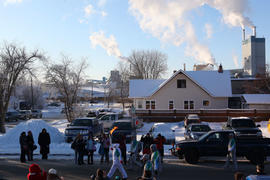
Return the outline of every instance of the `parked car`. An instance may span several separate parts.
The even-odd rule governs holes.
[[[33,109],[31,110],[32,116],[32,118],[42,118],[42,111],[38,109]]]
[[[123,117],[122,114],[112,113],[108,113],[104,115],[99,118],[99,123],[103,125],[104,130],[107,131],[112,128],[113,123],[117,120],[121,119]]]
[[[126,136],[126,142],[129,143],[131,142],[131,138],[132,136],[136,136],[136,129],[132,120],[118,120],[114,122],[112,126],[112,130],[115,127],[117,127],[113,132],[111,136],[112,138],[112,142],[115,143],[117,142],[117,138],[118,139],[120,134]]]
[[[97,115],[96,111],[91,110],[91,112],[90,110],[86,116],[89,117],[96,117]]]
[[[103,131],[103,128],[101,124],[99,124],[97,119],[93,118],[77,118],[71,122],[65,130],[65,141],[68,142],[72,142],[78,134],[81,134],[85,140],[86,138],[87,140],[89,133],[90,135],[89,131],[92,131],[92,135],[95,137],[101,135]]]
[[[6,113],[6,115],[5,119],[7,122],[10,121],[18,121],[20,118],[20,113],[16,111],[10,111]]]
[[[184,140],[177,143],[175,147],[171,149],[172,154],[176,156],[180,159],[185,158],[186,162],[192,164],[197,163],[200,157],[205,156],[220,156],[224,157],[227,155],[228,151],[229,134],[233,134],[235,132],[231,130],[221,130],[217,131],[211,131],[207,133],[202,136],[197,140]],[[236,144],[236,155],[241,157],[245,157],[252,162],[256,164],[258,159],[263,159],[270,155],[270,148],[269,144],[270,142],[270,138],[266,138],[254,139],[237,139]]]
[[[53,103],[49,103],[48,106],[53,106],[57,107],[61,106],[61,104],[57,102],[51,102]]]
[[[155,138],[160,134],[166,138],[166,140],[165,144],[171,144],[175,143],[175,130],[170,128],[168,128],[167,124],[163,123],[155,123],[151,128],[149,131],[150,135],[154,138]]]
[[[31,110],[21,110],[19,111],[20,115],[20,119],[27,120],[32,118],[32,115]]]
[[[189,114],[185,117],[184,122],[185,129],[189,124],[196,123],[200,123],[201,122],[199,116],[196,114]]]
[[[206,133],[210,131],[211,131],[211,129],[208,124],[196,123],[191,123],[193,124],[189,124],[186,129],[184,135],[185,139],[199,139],[199,137],[200,137]]]
[[[233,130],[237,138],[262,138],[262,131],[257,127],[260,127],[260,125],[256,125],[252,118],[246,117],[230,117],[227,122],[223,129],[228,130]]]

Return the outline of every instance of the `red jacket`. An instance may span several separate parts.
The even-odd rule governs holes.
[[[45,172],[40,169],[39,165],[35,164],[31,164],[33,165],[30,165],[29,170],[29,174],[28,172],[27,179],[30,180],[45,180],[47,179],[47,175],[46,172]]]
[[[163,149],[163,145],[166,141],[167,140],[163,137],[165,136],[158,136],[157,139],[156,137],[154,141],[156,145],[158,150]]]

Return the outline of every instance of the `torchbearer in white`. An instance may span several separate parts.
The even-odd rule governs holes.
[[[122,165],[123,163],[120,149],[119,148],[119,144],[115,144],[113,147],[113,154],[112,152],[113,158],[113,163],[111,168],[107,176],[110,178],[112,178],[113,174],[115,173],[116,169],[118,169],[122,175],[122,179],[124,180],[128,177],[126,172]]]
[[[232,160],[233,164],[234,162],[235,170],[238,170],[238,168],[236,156],[236,144],[235,140],[234,135],[232,132],[230,135],[229,133],[229,137],[228,150],[226,164],[225,162],[224,168],[227,168],[229,164],[229,161]]]

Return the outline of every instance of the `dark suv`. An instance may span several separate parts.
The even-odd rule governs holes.
[[[114,130],[112,134],[112,142],[115,144],[120,136],[120,135],[124,135],[126,138],[126,142],[129,143],[131,142],[131,137],[134,136],[136,137],[136,129],[134,125],[134,123],[132,123],[132,120],[118,120],[114,122],[112,126],[112,130],[114,127],[118,127]]]
[[[260,127],[260,125],[256,125],[252,118],[246,117],[229,117],[226,126],[222,128],[228,130],[233,130],[237,138],[261,138],[262,136],[262,131],[257,127]]]

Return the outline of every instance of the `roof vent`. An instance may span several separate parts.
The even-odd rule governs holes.
[[[218,73],[223,73],[223,68],[221,64],[220,64],[218,69]]]

